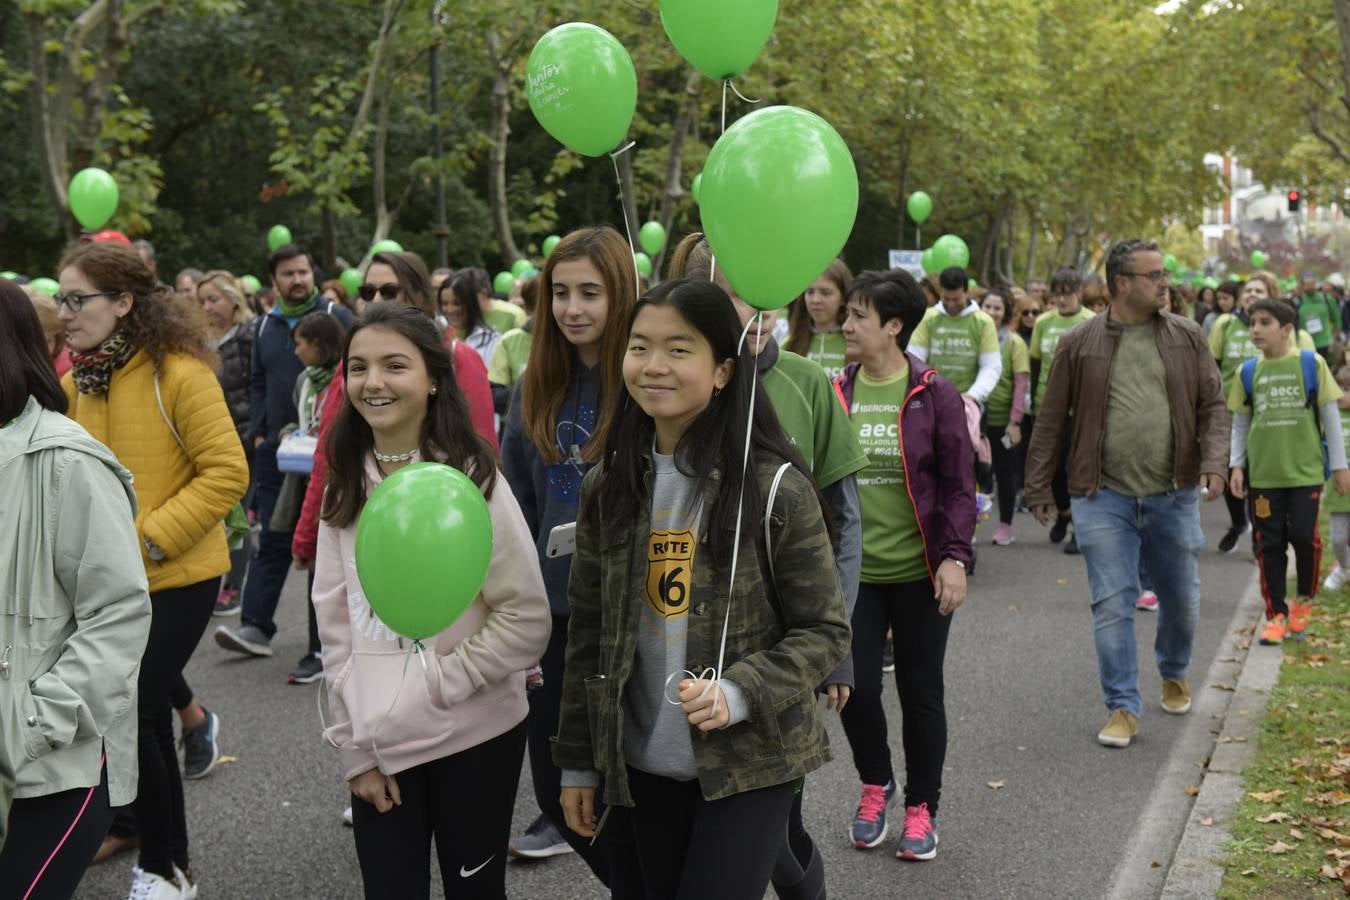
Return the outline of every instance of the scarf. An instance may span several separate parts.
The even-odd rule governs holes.
[[[309,366],[304,369],[305,380],[301,386],[298,408],[300,430],[306,432],[317,431],[319,416],[318,401],[325,389],[334,377],[336,366],[323,367]]]
[[[314,294],[300,303],[292,305],[279,296],[277,306],[282,316],[288,320],[293,328],[294,322],[313,309],[317,301],[318,295]]]
[[[79,393],[91,395],[107,392],[113,372],[125,366],[135,354],[138,348],[127,338],[122,330],[116,330],[94,350],[83,352],[71,347],[72,377]]]

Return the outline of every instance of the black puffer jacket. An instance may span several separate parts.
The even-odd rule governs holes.
[[[217,349],[220,361],[217,376],[225,396],[229,411],[242,441],[248,445],[245,439],[250,423],[250,397],[252,346],[257,324],[256,318],[234,327]]]

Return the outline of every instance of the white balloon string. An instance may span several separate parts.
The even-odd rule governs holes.
[[[381,772],[385,772],[385,765],[375,737],[380,733],[394,709],[400,696],[412,657],[416,655],[423,668],[424,678],[429,694],[432,690],[432,670],[428,667],[425,657],[425,645],[419,640],[415,640],[404,659],[404,663],[399,683],[389,706],[381,717],[372,733],[371,742],[371,749],[377,759],[377,767]],[[323,709],[323,697],[327,689],[325,685],[317,693],[317,707],[324,740],[335,749],[342,750],[348,748],[335,742],[328,734],[329,727]],[[437,677],[439,681],[439,667],[435,667]]]
[[[732,91],[744,102],[751,104],[757,104],[763,101],[759,99],[751,99],[744,96],[736,87],[732,81],[729,78],[726,83],[730,85]]]
[[[635,277],[634,287],[635,293],[635,301],[641,297],[641,276],[636,258],[636,250],[629,220],[623,184],[617,163],[617,158],[635,146],[636,141],[631,141],[610,154],[614,168],[620,196],[622,217],[625,225],[625,230],[630,247]]]

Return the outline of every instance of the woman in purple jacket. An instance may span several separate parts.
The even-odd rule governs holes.
[[[852,618],[856,689],[841,716],[862,784],[861,798],[850,836],[860,850],[878,846],[887,835],[886,811],[896,791],[882,700],[881,657],[887,629],[893,633],[906,769],[904,831],[896,856],[905,860],[929,860],[936,856],[936,821],[947,738],[942,669],[952,614],[964,601],[975,519],[973,456],[962,398],[955,387],[904,349],[927,308],[920,288],[906,271],[866,272],[856,278],[849,291],[843,328],[850,363],[836,384],[869,463],[857,476],[864,525],[861,582]]]

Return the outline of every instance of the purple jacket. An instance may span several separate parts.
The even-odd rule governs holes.
[[[953,385],[916,357],[907,354],[909,369],[907,390],[898,425],[907,489],[916,513],[931,578],[942,560],[951,559],[970,566],[976,513],[974,467],[974,453],[970,440],[962,397]],[[860,364],[851,362],[835,382],[836,393],[851,416],[853,405],[853,386]]]

